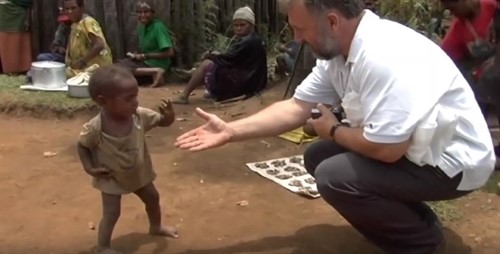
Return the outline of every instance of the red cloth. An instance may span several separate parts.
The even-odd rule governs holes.
[[[57,19],[58,22],[61,23],[65,23],[70,21],[69,17],[65,14],[60,14]]]
[[[467,45],[475,39],[473,35],[468,28],[465,20],[457,18],[452,21],[450,28],[442,42],[441,46],[444,51],[455,61],[461,60],[469,54],[468,51]],[[474,20],[470,21],[479,37],[488,40],[490,31],[489,28],[493,21],[497,5],[496,0],[480,0],[480,11],[478,15]]]
[[[15,74],[26,72],[31,68],[32,59],[31,50],[31,36],[30,32],[22,32],[12,33],[0,32],[0,73],[17,73]]]

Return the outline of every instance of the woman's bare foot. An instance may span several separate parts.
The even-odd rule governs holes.
[[[177,238],[179,237],[176,229],[173,227],[165,226],[167,227],[160,226],[162,227],[156,228],[150,228],[149,234],[157,236],[163,236],[173,238]]]
[[[98,254],[124,254],[121,252],[117,251],[110,248],[101,247],[97,247],[95,253]]]
[[[158,68],[153,78],[154,80],[152,85],[150,86],[153,88],[155,88],[163,86],[165,83],[164,79],[165,71],[163,69],[159,68]]]

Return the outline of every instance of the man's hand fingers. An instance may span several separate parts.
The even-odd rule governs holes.
[[[319,109],[321,111],[322,115],[322,116],[326,114],[331,114],[331,111],[324,105],[320,103],[317,105],[317,109]]]

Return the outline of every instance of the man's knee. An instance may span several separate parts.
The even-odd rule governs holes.
[[[310,175],[315,176],[315,171],[318,165],[324,160],[343,152],[343,148],[334,143],[330,141],[324,140],[320,140],[311,144],[307,149],[304,154],[304,165],[306,169]]]
[[[318,190],[323,197],[329,202],[339,199],[352,198],[359,194],[359,183],[351,160],[356,159],[356,155],[352,153],[343,153],[322,161],[316,168],[315,175]]]

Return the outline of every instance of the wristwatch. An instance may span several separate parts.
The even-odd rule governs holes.
[[[337,127],[344,126],[348,127],[348,125],[344,123],[339,122],[339,123],[333,125],[330,130],[330,134],[329,132],[331,138],[334,139],[335,139],[335,135],[334,137],[336,130],[339,128]]]

